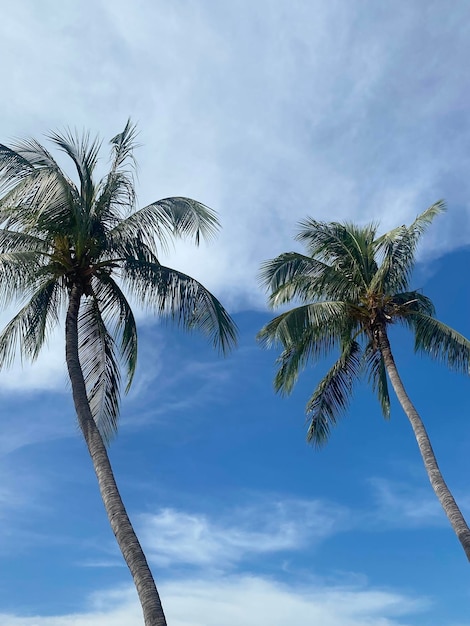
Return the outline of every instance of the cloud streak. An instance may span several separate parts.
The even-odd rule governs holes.
[[[218,579],[190,578],[162,584],[161,589],[168,621],[175,626],[237,626],[284,626],[288,623],[304,626],[319,624],[323,626],[407,626],[409,616],[427,610],[429,602],[424,598],[414,597],[390,590],[383,590],[367,586],[354,588],[329,586],[316,581],[296,588],[268,579],[256,576],[235,576]],[[0,615],[0,626],[114,626],[136,626],[141,623],[141,611],[136,601],[134,590],[122,589],[96,593],[90,600],[90,608],[85,612],[60,616],[47,616],[22,617],[11,615]]]

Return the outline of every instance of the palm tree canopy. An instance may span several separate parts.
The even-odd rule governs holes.
[[[403,225],[378,237],[376,223],[359,226],[351,223],[323,222],[309,218],[301,222],[297,238],[305,247],[307,253],[288,252],[264,263],[261,269],[261,281],[268,291],[270,307],[275,308],[295,301],[299,305],[273,319],[258,334],[259,341],[267,347],[280,346],[282,351],[278,359],[279,366],[274,382],[276,391],[286,394],[291,392],[300,373],[308,363],[314,363],[334,350],[339,350],[339,358],[321,381],[308,402],[306,411],[309,421],[308,440],[319,446],[327,441],[331,428],[347,407],[355,382],[365,373],[377,395],[385,418],[390,414],[390,403],[385,366],[377,341],[378,331],[396,323],[402,323],[414,333],[415,349],[445,363],[452,369],[468,374],[470,363],[470,342],[456,331],[436,319],[432,301],[419,291],[411,289],[410,283],[420,237],[436,216],[445,210],[445,204],[440,200],[418,216],[410,226]]]
[[[71,288],[78,286],[84,299],[79,319],[80,357],[92,413],[104,438],[107,442],[116,430],[119,410],[119,392],[122,368],[126,369],[126,391],[130,386],[135,371],[137,355],[137,335],[135,319],[125,293],[129,293],[137,302],[157,314],[171,318],[186,329],[202,331],[224,354],[236,344],[236,328],[230,317],[217,299],[195,279],[161,264],[158,257],[174,237],[191,237],[197,245],[201,238],[210,238],[218,231],[219,224],[215,213],[206,206],[189,198],[175,197],[157,201],[137,209],[134,183],[136,128],[129,120],[123,131],[111,140],[111,165],[108,174],[98,182],[94,179],[101,143],[86,134],[81,137],[70,132],[49,134],[48,139],[74,161],[77,177],[76,183],[64,173],[46,148],[33,139],[19,141],[10,146],[0,145],[0,305],[5,306],[20,299],[22,307],[0,335],[0,367],[10,364],[18,349],[22,356],[34,360],[51,331],[57,324]]]

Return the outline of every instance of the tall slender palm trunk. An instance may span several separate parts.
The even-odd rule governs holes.
[[[385,366],[392,385],[400,403],[412,426],[427,473],[432,486],[464,550],[468,560],[470,561],[470,530],[440,471],[431,443],[423,423],[417,411],[407,393],[397,370],[385,328],[379,328],[377,333],[378,345],[384,360]]]
[[[82,292],[79,286],[74,286],[71,290],[66,320],[66,361],[71,382],[74,402],[79,424],[87,445],[98,481],[100,491],[111,526],[121,551],[132,575],[143,610],[145,626],[166,626],[166,621],[156,586],[145,556],[129,519],[117,487],[106,449],[99,431],[92,416],[86,392],[84,378],[79,359],[78,338],[78,316]]]

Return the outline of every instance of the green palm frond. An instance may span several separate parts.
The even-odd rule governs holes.
[[[295,308],[273,319],[258,333],[257,338],[260,343],[266,347],[279,344],[285,348],[277,360],[279,367],[274,380],[275,390],[288,395],[292,390],[300,373],[308,363],[315,363],[321,358],[327,355],[333,348],[341,343],[342,337],[350,333],[350,329],[345,327],[344,320],[345,307],[343,302],[321,302]]]
[[[137,134],[138,134],[136,126],[129,118],[122,132],[113,137],[110,141],[112,148],[112,165],[111,172],[115,172],[121,170],[124,166],[128,167],[129,161],[133,169],[135,169],[136,164],[133,152],[137,146],[136,141]]]
[[[59,322],[59,316],[63,303],[63,294],[58,284],[54,279],[44,282],[31,298],[29,302],[19,311],[0,334],[0,367],[7,367],[11,365],[17,353],[33,361],[36,359],[49,334]]]
[[[108,444],[117,431],[119,414],[120,386],[121,380],[119,360],[116,354],[114,339],[107,329],[100,310],[100,303],[94,294],[82,306],[78,321],[79,351],[80,362],[83,372],[91,412],[104,441]]]
[[[7,146],[0,144],[0,195],[7,193],[25,178],[29,176],[34,169],[34,167],[22,154]]]
[[[299,223],[300,229],[296,239],[304,244],[312,257],[320,259],[345,275],[363,289],[366,289],[377,268],[371,244],[375,238],[376,226],[371,224],[361,227],[350,224],[343,224],[335,222],[325,223],[309,218]]]
[[[74,197],[74,189],[62,178],[55,173],[45,169],[33,171],[30,175],[21,181],[0,200],[0,222],[10,229],[15,228],[34,234],[57,231],[59,223],[70,223],[70,199]],[[35,210],[30,210],[33,205]]]
[[[361,347],[355,340],[348,340],[343,344],[340,357],[319,384],[309,401],[306,408],[306,413],[310,423],[307,435],[307,440],[314,445],[321,446],[327,442],[332,426],[336,425],[338,419],[348,406],[352,394],[354,383],[358,380],[361,373]]]
[[[381,263],[372,283],[372,289],[380,289],[386,293],[391,293],[407,290],[415,263],[417,246],[420,238],[436,216],[445,211],[445,204],[441,199],[418,216],[410,226],[403,225],[388,232],[375,240],[374,245],[376,251],[381,257]]]
[[[427,354],[438,361],[445,363],[450,369],[467,374],[470,372],[470,341],[464,336],[442,322],[429,315],[420,312],[416,312],[404,318],[404,321],[411,327],[414,332],[415,338],[415,350]]]
[[[23,301],[37,289],[38,283],[41,284],[49,278],[47,274],[51,275],[51,272],[46,269],[43,264],[43,253],[34,251],[14,251],[10,252],[0,253],[0,283],[3,287],[0,291],[0,306],[4,307],[10,305],[18,300]]]
[[[388,420],[390,416],[390,400],[386,370],[384,361],[380,352],[370,343],[369,343],[364,351],[364,365],[368,373],[368,382],[372,384],[373,391],[375,392],[380,403],[383,415]]]
[[[171,197],[154,202],[135,214],[146,212],[147,215],[153,214],[153,219],[158,221],[160,228],[167,231],[170,236],[175,237],[186,237],[193,238],[197,246],[200,242],[201,238],[210,239],[216,234],[220,226],[215,212],[205,205],[189,198],[183,197]]]
[[[121,360],[126,367],[127,371],[127,382],[125,392],[127,393],[130,388],[135,372],[137,361],[137,330],[134,316],[131,308],[121,289],[113,279],[107,272],[103,271],[97,274],[97,280],[94,281],[94,292],[100,308],[104,322],[119,345],[119,349]]]
[[[126,285],[137,299],[145,306],[159,314],[168,317],[189,331],[196,330],[208,336],[214,346],[220,349],[222,353],[226,353],[236,345],[236,325],[217,299],[199,282],[183,273],[161,265],[133,259],[127,259],[123,266],[123,277]]]
[[[47,137],[54,143],[73,160],[80,180],[80,196],[84,206],[90,211],[95,195],[95,186],[93,180],[93,173],[97,163],[101,142],[98,138],[92,139],[88,133],[85,133],[81,136],[74,134],[69,130],[62,133],[52,132]]]
[[[101,182],[99,186],[98,198],[94,207],[94,214],[109,228],[115,227],[123,217],[127,217],[134,208],[136,200],[134,174],[136,167],[133,151],[137,145],[135,139],[137,135],[136,127],[129,119],[123,131],[111,139],[112,150],[111,154],[112,164],[110,172]]]
[[[308,302],[320,298],[344,299],[359,294],[355,291],[355,286],[347,276],[341,272],[317,259],[294,252],[290,252],[278,256],[274,259],[264,262],[261,267],[260,276],[262,284],[266,286],[270,293],[269,300],[270,306],[274,308],[296,299],[302,302]]]
[[[323,356],[336,345],[337,340],[341,337],[344,330],[344,317],[347,313],[347,305],[340,301],[323,301],[297,307],[278,316],[269,322],[258,334],[257,338],[263,346],[270,347],[277,345],[288,347],[303,339],[306,331],[311,333],[312,341],[318,341],[321,346],[318,354]]]
[[[394,294],[391,300],[392,306],[397,308],[397,313],[400,317],[415,312],[420,312],[430,316],[435,316],[435,309],[434,305],[430,299],[419,291],[408,291],[410,292],[405,292]]]

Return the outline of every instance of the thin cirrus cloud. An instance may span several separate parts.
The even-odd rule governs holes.
[[[231,511],[229,518],[210,519],[207,515],[184,512],[169,508],[164,509],[153,515],[149,514],[142,516],[140,520],[142,541],[157,564],[183,564],[197,566],[208,566],[223,570],[257,555],[297,550],[304,546],[311,545],[343,529],[347,522],[347,511],[339,506],[328,502],[296,500],[290,499]]]

